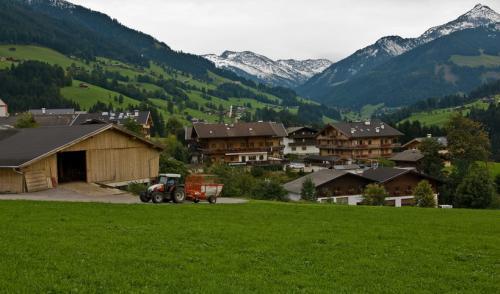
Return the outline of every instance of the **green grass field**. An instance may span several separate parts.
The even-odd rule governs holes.
[[[481,54],[477,56],[474,56],[453,55],[450,57],[450,61],[460,66],[474,67],[478,67],[482,66],[487,67],[496,67],[500,66],[500,56],[489,55],[485,54]]]
[[[88,110],[88,109],[99,101],[105,103],[107,106],[110,102],[113,106],[118,107],[125,108],[129,105],[138,105],[139,101],[126,96],[124,96],[124,102],[120,105],[118,102],[114,101],[114,97],[118,97],[120,94],[116,92],[112,91],[90,84],[88,88],[80,88],[79,86],[82,82],[77,80],[73,80],[73,85],[70,87],[66,87],[61,89],[61,93],[65,98],[75,102],[79,104],[84,110]]]
[[[499,211],[451,210],[294,204],[256,202],[240,205],[121,205],[1,201],[0,206],[0,284],[2,292],[33,293],[92,292],[149,293],[153,292],[174,293],[358,293],[372,292],[395,293],[500,293],[500,216]]]
[[[443,126],[455,112],[460,112],[464,115],[466,115],[470,112],[472,108],[484,109],[488,108],[489,104],[481,101],[477,101],[472,103],[467,104],[460,108],[451,108],[437,109],[430,111],[421,112],[412,114],[411,116],[403,121],[410,121],[410,122],[418,120],[425,125],[432,125]],[[497,97],[497,101],[500,101],[500,96]]]

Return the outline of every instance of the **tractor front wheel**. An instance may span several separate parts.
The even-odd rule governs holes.
[[[208,202],[211,204],[215,204],[217,201],[217,197],[215,196],[212,196],[208,197]]]
[[[183,203],[185,199],[185,193],[183,189],[177,189],[174,193],[173,202],[176,203]]]
[[[151,199],[151,197],[146,193],[148,192],[141,192],[140,194],[140,198],[141,202],[148,203]]]
[[[153,203],[158,204],[163,202],[164,200],[163,194],[159,192],[154,192],[152,195],[152,199]]]

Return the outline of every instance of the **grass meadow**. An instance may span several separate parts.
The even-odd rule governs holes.
[[[361,207],[255,202],[239,205],[120,205],[1,201],[0,206],[0,287],[3,292],[39,293],[82,292],[243,293],[249,292],[266,293],[276,292],[287,293],[358,293],[371,292],[398,293],[418,292],[446,293],[500,293],[500,213],[495,211],[419,209],[415,208]]]

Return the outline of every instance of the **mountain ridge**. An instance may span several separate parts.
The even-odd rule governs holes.
[[[269,84],[276,86],[282,86],[294,88],[305,82],[314,75],[319,73],[328,67],[332,62],[326,59],[309,59],[305,60],[283,59],[273,60],[263,55],[248,51],[235,52],[226,50],[221,55],[211,54],[203,55],[203,57],[214,63],[216,67],[230,70],[241,76],[248,78],[257,82]]]
[[[303,85],[297,88],[300,95],[320,101],[323,101],[335,87],[346,83],[355,77],[366,73],[390,60],[395,57],[442,37],[458,31],[485,26],[494,25],[499,29],[500,15],[486,5],[477,4],[473,9],[453,20],[444,24],[430,28],[417,38],[405,38],[398,36],[386,36],[379,39],[373,44],[358,50],[351,55],[333,64],[321,73],[314,76]]]

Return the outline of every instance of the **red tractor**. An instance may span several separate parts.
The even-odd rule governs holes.
[[[141,193],[140,198],[142,202],[148,202],[152,200],[153,203],[160,203],[167,202],[182,203],[186,199],[191,200],[196,203],[202,200],[206,200],[210,203],[213,204],[217,202],[217,198],[221,193],[223,188],[223,184],[219,184],[214,176],[208,175],[192,175],[187,177],[185,184],[181,184],[181,175],[177,174],[160,174],[157,183],[149,186],[146,192]]]

